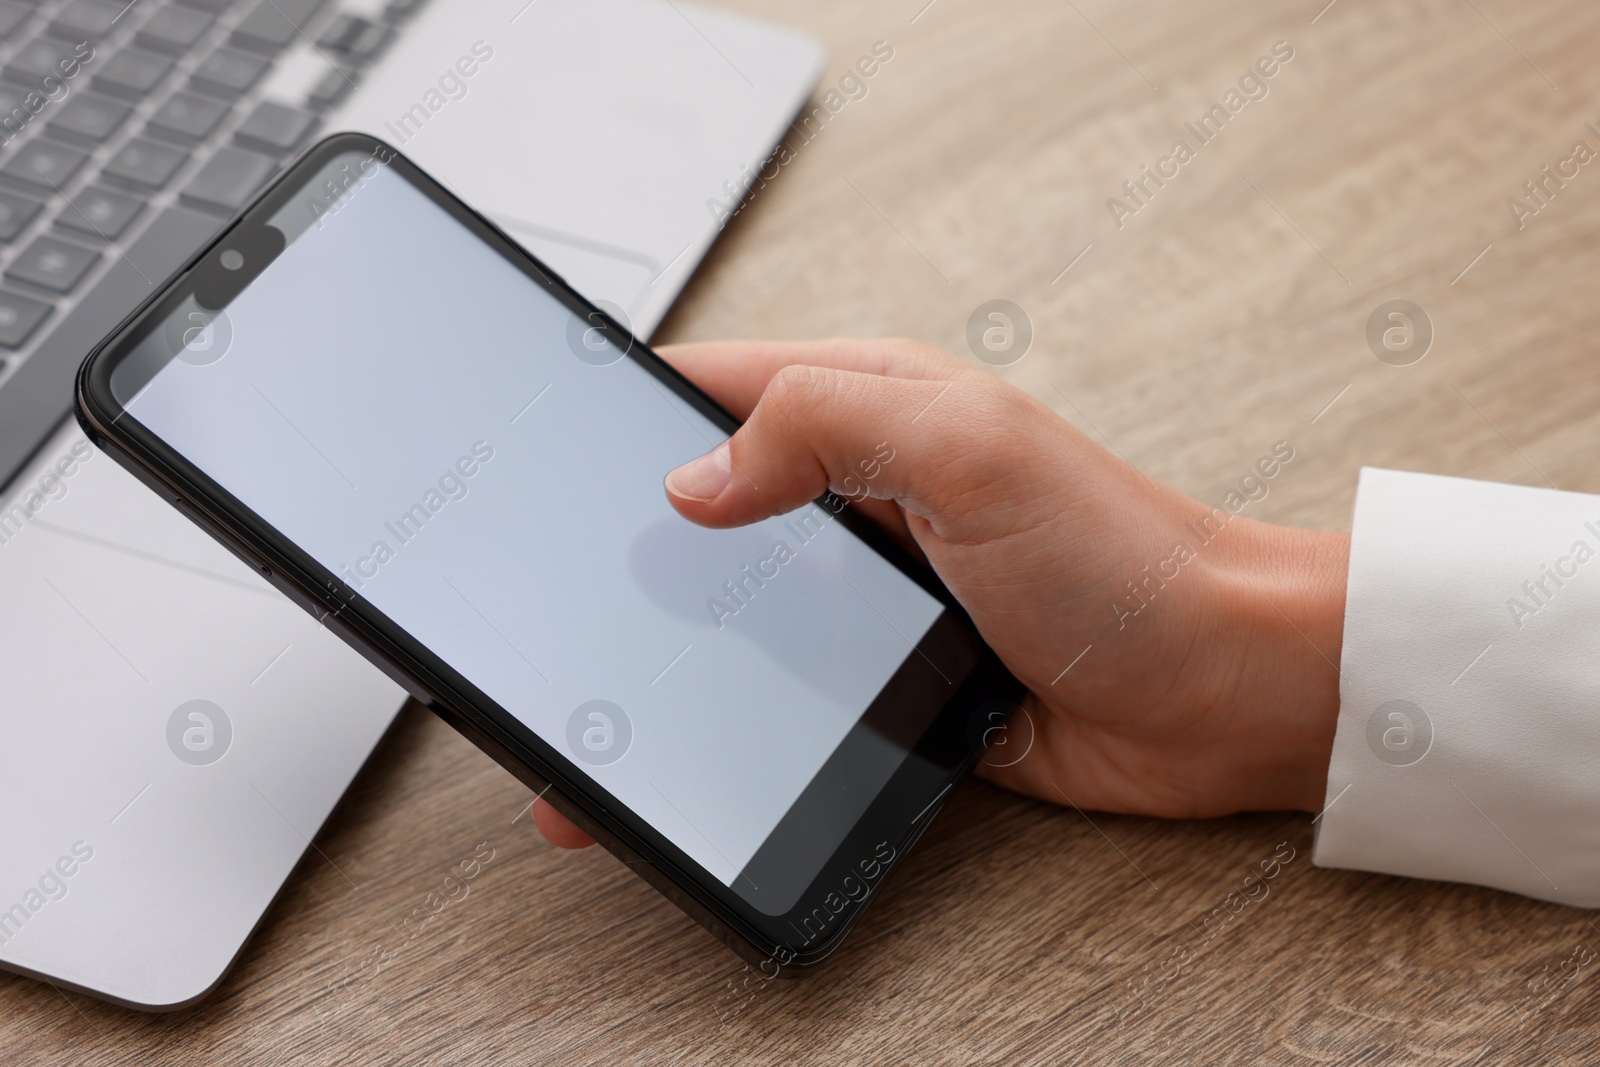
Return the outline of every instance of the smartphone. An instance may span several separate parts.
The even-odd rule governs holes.
[[[831,953],[931,818],[1019,688],[936,577],[848,506],[895,457],[895,422],[849,480],[809,506],[738,530],[703,530],[674,512],[662,486],[666,472],[726,440],[739,423],[599,308],[391,147],[365,135],[337,134],[306,151],[227,228],[89,355],[76,381],[76,413],[90,438],[768,975],[802,973]]]

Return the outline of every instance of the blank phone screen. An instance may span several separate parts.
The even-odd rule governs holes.
[[[915,648],[945,612],[942,603],[853,534],[821,503],[736,530],[707,531],[676,515],[662,487],[668,470],[710,450],[727,435],[637,360],[586,329],[586,322],[392,168],[375,166],[327,210],[285,224],[289,247],[216,318],[196,316],[182,351],[127,400],[127,411],[722,882],[772,915],[787,909],[906,755],[904,744],[861,726],[863,715],[897,671],[926,657]],[[971,662],[919,665],[954,686]],[[846,771],[847,789],[816,786],[829,763]],[[891,434],[868,461],[894,462]]]

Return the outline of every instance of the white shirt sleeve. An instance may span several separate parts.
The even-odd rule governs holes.
[[[1341,704],[1323,813],[1318,817],[1313,861],[1319,865],[1491,886],[1569,905],[1600,907],[1600,496],[1367,468],[1361,474],[1354,517],[1341,669]]]

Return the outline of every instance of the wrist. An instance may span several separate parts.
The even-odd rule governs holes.
[[[1221,646],[1229,650],[1219,674],[1214,707],[1218,720],[1238,727],[1233,741],[1242,776],[1239,808],[1321,810],[1339,707],[1340,662],[1350,539],[1348,533],[1291,529],[1238,518],[1237,536],[1213,572]]]

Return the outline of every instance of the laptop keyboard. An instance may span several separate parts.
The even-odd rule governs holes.
[[[72,380],[79,362],[158,283],[198,249],[319,131],[322,115],[341,102],[425,0],[47,0],[31,4],[0,0],[0,486],[11,478],[70,408]]]

